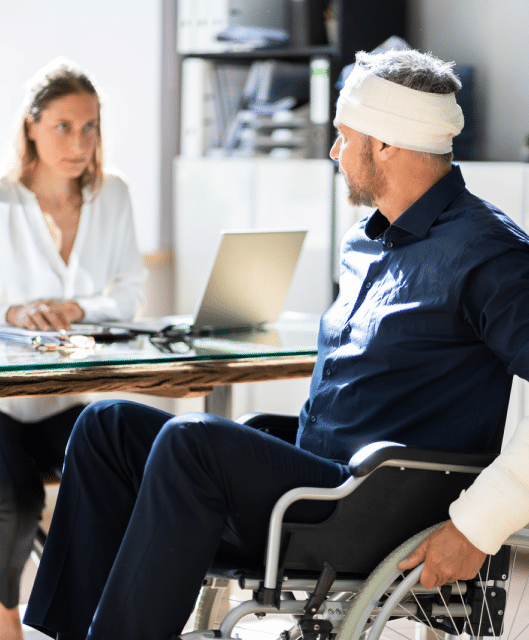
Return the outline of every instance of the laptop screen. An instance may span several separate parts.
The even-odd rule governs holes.
[[[248,328],[276,321],[281,313],[293,276],[307,230],[253,230],[249,231],[223,231],[216,257],[201,299],[194,317],[193,327],[194,331]]]

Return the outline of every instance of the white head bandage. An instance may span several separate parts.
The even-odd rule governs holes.
[[[463,128],[464,120],[461,108],[456,102],[454,93],[446,94],[429,93],[409,88],[369,73],[357,63],[346,81],[338,100],[336,118],[337,122],[375,138],[390,145],[421,152],[440,154],[449,153],[452,149],[452,140]]]

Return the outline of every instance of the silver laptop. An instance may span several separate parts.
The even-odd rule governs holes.
[[[209,277],[196,310],[192,316],[173,316],[157,319],[142,319],[130,322],[104,323],[100,324],[146,333],[161,331],[172,325],[187,327],[194,333],[202,333],[254,328],[277,320],[282,310],[295,270],[307,230],[246,230],[242,231],[222,231],[220,243]]]
[[[192,328],[194,332],[250,328],[276,321],[281,313],[294,273],[307,230],[253,230],[251,231],[226,231],[222,232],[219,248],[205,288],[192,320]]]

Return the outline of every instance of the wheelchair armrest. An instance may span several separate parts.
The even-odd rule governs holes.
[[[291,444],[295,444],[296,440],[298,425],[298,416],[263,413],[248,413],[239,418],[237,422],[254,428],[263,432],[267,433]]]
[[[497,455],[496,453],[474,453],[437,449],[432,449],[408,446],[393,442],[382,441],[366,445],[354,454],[349,462],[351,473],[354,477],[366,476],[380,466],[395,466],[407,468],[416,468],[468,473],[478,473],[493,462]]]
[[[235,421],[239,423],[256,428],[270,427],[289,428],[295,430],[298,428],[298,416],[255,412],[245,414]]]

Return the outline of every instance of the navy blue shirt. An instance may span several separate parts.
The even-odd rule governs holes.
[[[529,380],[529,237],[502,212],[467,191],[459,167],[455,167],[392,224],[378,211],[354,226],[342,241],[340,289],[336,302],[321,318],[318,345],[318,356],[311,383],[310,396],[301,413],[297,445],[324,457],[345,462],[362,445],[383,439],[413,445],[477,451],[490,450],[509,398],[513,373]]]

